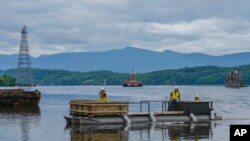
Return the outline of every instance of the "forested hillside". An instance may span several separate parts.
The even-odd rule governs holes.
[[[211,66],[186,68],[157,71],[152,72],[148,73],[138,73],[137,78],[145,84],[143,85],[224,85],[224,81],[226,77],[227,73],[236,68],[240,70],[243,75],[246,84],[250,84],[250,65],[241,66],[232,68],[228,67],[221,67]],[[100,71],[80,72],[60,70],[40,69],[33,69],[33,78],[35,83],[39,85],[102,85],[105,79],[107,79],[107,85],[121,85],[123,81],[129,79],[129,73],[119,73],[108,71]],[[0,75],[6,74],[10,75],[14,77],[17,70],[11,69],[12,70],[0,71]]]

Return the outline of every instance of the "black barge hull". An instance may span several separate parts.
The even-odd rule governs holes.
[[[40,91],[37,90],[33,91],[25,91],[22,89],[10,89],[6,90],[0,90],[0,105],[3,106],[38,106],[40,101],[41,94]]]

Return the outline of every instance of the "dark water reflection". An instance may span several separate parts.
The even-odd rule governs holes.
[[[138,140],[142,141],[147,140],[149,141],[154,140],[163,141],[168,140],[175,141],[179,141],[183,139],[186,140],[193,140],[197,141],[201,139],[212,139],[213,132],[213,128],[216,126],[214,122],[209,123],[189,124],[168,124],[164,123],[150,124],[134,124],[130,126],[118,125],[95,125],[97,126],[89,125],[70,125],[66,126],[66,130],[70,130],[71,141],[128,141],[132,139],[134,140]]]
[[[1,115],[0,119],[7,119],[7,121],[2,121],[2,123],[1,124],[9,126],[14,126],[18,125],[20,129],[21,133],[21,141],[28,141],[29,139],[30,134],[30,130],[32,130],[30,126],[32,124],[39,125],[40,123],[40,119],[41,111],[39,106],[29,107],[24,106],[20,107],[13,107],[7,106],[3,106],[1,107],[0,108],[0,115]],[[18,140],[20,140],[20,138],[16,138]],[[3,126],[2,128],[4,128]],[[15,132],[14,130],[13,132]],[[15,137],[13,138],[15,139]]]
[[[31,107],[27,106],[14,107],[10,106],[4,106],[0,107],[0,112],[2,116],[7,116],[12,117],[14,116],[12,115],[21,117],[25,116],[23,117],[28,116],[33,116],[35,117],[40,116],[41,112],[40,107],[38,106]]]

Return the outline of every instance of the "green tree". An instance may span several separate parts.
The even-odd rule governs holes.
[[[0,76],[0,86],[15,86],[16,82],[15,78],[12,77],[7,75],[8,74],[3,74],[5,75]]]

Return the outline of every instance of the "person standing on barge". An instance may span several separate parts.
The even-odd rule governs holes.
[[[101,90],[99,92],[100,97],[100,101],[104,102],[108,102],[108,96],[105,90],[103,89],[105,88],[101,88]]]
[[[177,86],[175,86],[175,88],[170,94],[170,99],[169,103],[168,110],[177,110],[178,108],[178,104],[181,100],[180,92]]]

